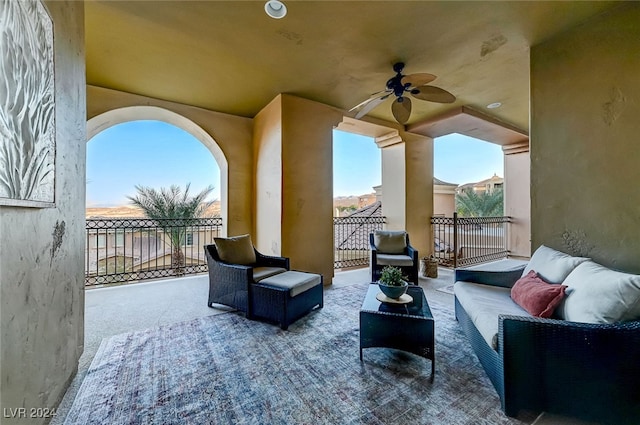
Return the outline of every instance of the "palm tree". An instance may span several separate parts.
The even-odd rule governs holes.
[[[202,217],[213,202],[205,200],[213,190],[213,186],[206,187],[199,193],[192,197],[189,196],[190,183],[188,183],[183,191],[178,185],[172,185],[168,188],[155,189],[136,185],[137,196],[127,196],[132,204],[141,208],[148,218],[156,221],[158,226],[168,235],[172,247],[171,266],[179,276],[184,273],[185,260],[182,248],[185,242],[187,226],[193,223],[193,219]]]
[[[482,192],[479,194],[472,190],[467,190],[456,196],[456,209],[459,215],[463,217],[493,217],[503,215],[503,193],[502,189],[496,189],[491,192]]]

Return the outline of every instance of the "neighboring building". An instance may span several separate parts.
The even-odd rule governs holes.
[[[433,216],[440,216],[451,217],[455,211],[455,196],[458,185],[454,183],[445,182],[434,177],[433,200]]]
[[[370,193],[368,194],[362,195],[358,197],[358,208],[360,209],[368,206],[376,202],[377,198],[375,193]]]
[[[495,173],[491,178],[483,180],[479,182],[474,183],[470,183],[463,185],[459,186],[456,192],[459,194],[463,193],[468,190],[472,190],[478,193],[485,193],[483,192],[492,193],[495,189],[504,189],[504,178],[498,176]]]

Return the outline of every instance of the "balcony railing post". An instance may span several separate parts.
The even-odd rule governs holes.
[[[458,247],[458,217],[457,212],[453,212],[453,247],[454,251],[453,256],[453,269],[457,268],[458,252],[459,252]]]

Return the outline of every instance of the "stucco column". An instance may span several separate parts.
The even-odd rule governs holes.
[[[433,139],[412,133],[401,133],[394,131],[386,135],[376,138],[376,144],[381,148],[382,170],[382,206],[383,214],[387,219],[386,228],[390,230],[405,230],[409,233],[412,246],[419,250],[420,256],[429,255],[432,250],[432,237],[430,229],[430,218],[433,213]]]
[[[334,248],[332,210],[333,200],[333,130],[343,118],[342,111],[319,103],[289,95],[280,95],[256,116],[254,124],[255,204],[255,243],[259,250],[270,255],[282,255],[290,258],[292,268],[322,274],[325,284],[330,284],[333,277]]]
[[[522,257],[531,257],[531,219],[530,212],[531,208],[530,191],[530,164],[529,143],[525,142],[503,146],[504,160],[504,207],[505,215],[511,217],[511,222],[508,228],[507,247],[511,256]]]

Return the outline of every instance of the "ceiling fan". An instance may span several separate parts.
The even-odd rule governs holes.
[[[417,99],[440,103],[451,103],[456,100],[455,96],[445,90],[438,87],[426,85],[436,79],[436,76],[428,73],[418,73],[407,75],[402,74],[405,64],[401,62],[393,64],[393,69],[396,75],[387,81],[385,90],[372,94],[369,98],[352,108],[350,112],[358,110],[354,118],[358,119],[365,115],[391,96],[395,96],[392,106],[392,113],[395,119],[401,124],[405,124],[409,119],[411,112],[411,99],[407,96],[408,94]]]

